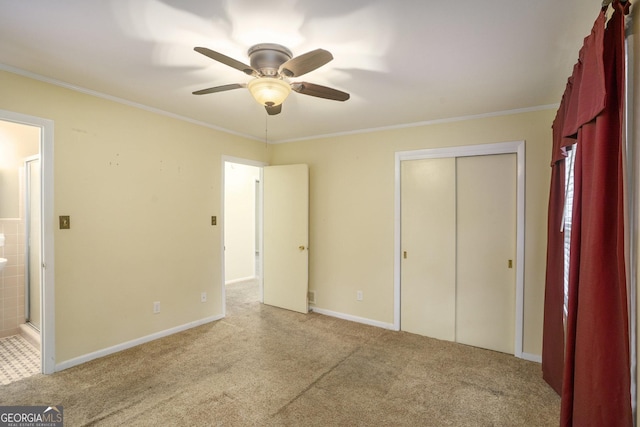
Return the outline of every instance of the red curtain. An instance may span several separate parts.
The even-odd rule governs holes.
[[[591,34],[586,38],[554,123],[554,147],[549,219],[543,350],[543,377],[562,395],[561,426],[631,426],[629,339],[624,249],[624,221],[622,129],[624,82],[624,17],[630,5],[617,0],[613,2],[614,13],[607,24],[604,12],[598,16]],[[560,230],[564,198],[563,147],[577,142],[575,163],[568,310],[565,336],[562,321],[563,236]]]
[[[565,173],[564,160],[552,163],[552,170],[548,220],[547,269],[546,273],[545,312],[543,328],[543,342],[542,363],[543,377],[554,389],[557,393],[561,395],[564,360],[563,304],[564,300],[563,290],[564,286],[563,280],[564,264],[564,236],[561,230],[564,202]],[[561,122],[554,122],[554,135],[556,128],[561,127]]]

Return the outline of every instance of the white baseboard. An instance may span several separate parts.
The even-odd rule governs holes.
[[[257,279],[257,276],[247,276],[249,277],[240,278],[227,281],[225,281],[225,285],[235,284],[236,283],[244,282]]]
[[[538,363],[542,363],[542,359],[541,355],[537,355],[526,353],[523,352],[521,356],[522,359]]]
[[[332,311],[315,307],[311,307],[311,311],[320,314],[338,318],[359,323],[391,330],[396,330],[392,323],[387,323],[374,320],[351,315]]]
[[[59,363],[55,365],[55,371],[61,371],[90,361],[99,358],[125,350],[142,344],[180,332],[199,326],[222,319],[225,315],[218,315],[202,319],[152,334],[84,355]],[[351,315],[315,307],[311,307],[311,311],[320,314],[345,320],[390,330],[396,330],[394,324]],[[539,363],[543,362],[541,356],[527,353],[522,353],[521,358],[530,361]]]
[[[332,311],[315,307],[311,307],[310,310],[316,313],[351,321],[391,330],[397,331],[397,328],[391,323],[387,323],[369,319],[351,315]],[[541,363],[542,359],[540,355],[538,355],[527,353],[522,353],[519,358],[532,362]]]
[[[99,358],[128,349],[148,342],[212,322],[224,318],[224,315],[218,315],[192,322],[162,331],[139,338],[129,341],[84,355],[59,363],[55,365],[55,371],[61,371],[90,361]]]

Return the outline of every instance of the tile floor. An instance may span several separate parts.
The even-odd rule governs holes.
[[[0,338],[0,385],[5,385],[24,378],[40,373],[40,352],[19,335]]]

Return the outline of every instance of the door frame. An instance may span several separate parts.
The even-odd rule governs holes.
[[[515,153],[517,165],[516,176],[517,199],[516,214],[516,283],[514,355],[523,359],[523,325],[525,252],[525,140],[498,143],[401,151],[395,153],[395,194],[394,255],[394,329],[400,331],[401,305],[401,227],[401,166],[403,161],[433,158],[452,158]]]
[[[259,204],[258,208],[260,213],[258,216],[259,232],[258,230],[259,240],[259,248],[260,256],[263,257],[263,250],[262,246],[263,238],[262,234],[263,230],[262,200],[263,186],[263,168],[269,165],[265,162],[224,155],[221,157],[221,196],[221,212],[220,216],[221,236],[221,283],[222,305],[222,315],[226,317],[226,288],[225,279],[226,275],[225,268],[225,220],[224,216],[225,208],[225,186],[226,172],[225,163],[235,163],[260,168],[259,197],[258,195]],[[263,302],[263,274],[258,274],[259,290],[259,302]],[[263,263],[261,259],[261,267]]]
[[[42,270],[41,332],[41,372],[45,374],[51,374],[55,372],[56,363],[55,354],[55,294],[54,229],[55,225],[54,214],[54,177],[53,170],[54,164],[53,160],[54,146],[54,122],[51,120],[4,110],[0,110],[0,120],[23,124],[40,128],[41,188],[42,193],[41,208],[42,234],[41,238]]]

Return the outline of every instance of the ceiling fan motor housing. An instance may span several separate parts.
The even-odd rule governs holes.
[[[278,44],[265,43],[255,45],[248,49],[248,53],[251,67],[257,70],[264,76],[277,76],[279,67],[284,63],[292,58],[292,52],[285,47]]]

